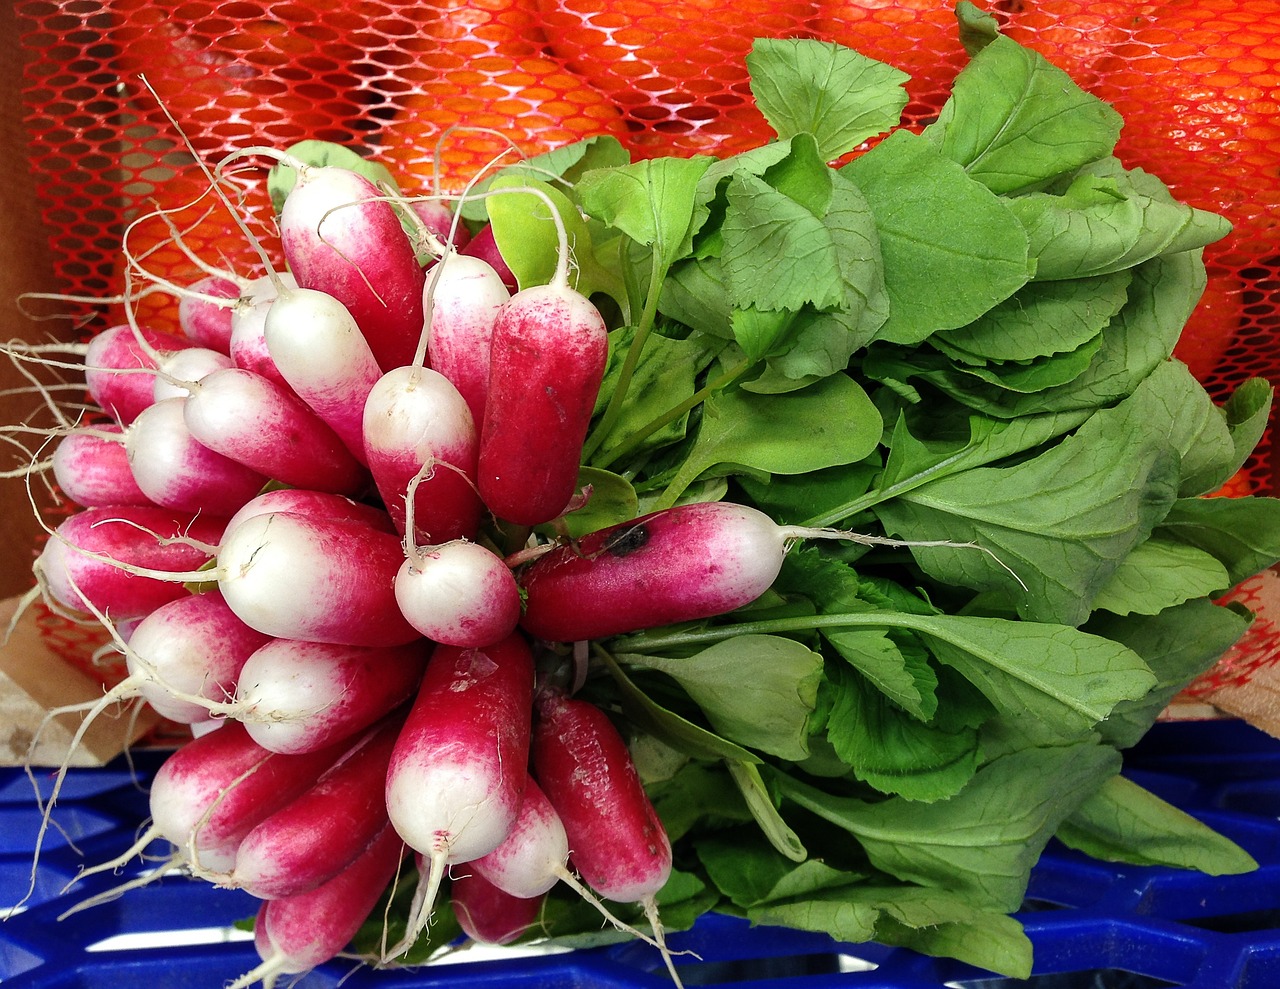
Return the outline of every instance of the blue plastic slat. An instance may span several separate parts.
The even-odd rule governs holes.
[[[1051,843],[1033,873],[1026,908],[1018,914],[1036,950],[1035,987],[1099,984],[1194,989],[1269,989],[1280,984],[1280,796],[1280,743],[1240,722],[1158,725],[1127,757],[1126,774],[1240,843],[1260,862],[1257,872],[1217,878],[1190,871],[1104,863]],[[146,796],[125,764],[104,769],[70,773],[55,817],[78,839],[76,848],[50,832],[36,890],[27,900],[28,909],[0,925],[0,979],[15,989],[74,989],[107,985],[145,985],[152,989],[219,986],[254,967],[259,960],[250,940],[94,952],[91,947],[121,933],[175,932],[178,941],[203,929],[228,927],[253,915],[258,904],[249,896],[173,874],[60,922],[55,918],[82,897],[99,893],[139,874],[140,862],[120,874],[91,876],[64,895],[61,890],[82,864],[107,860],[130,846],[147,813]],[[1021,984],[957,962],[879,945],[838,945],[823,934],[753,927],[733,918],[709,915],[691,931],[671,935],[672,948],[697,952],[680,958],[688,985],[731,985],[736,989],[1000,989]],[[457,986],[515,989],[639,989],[671,985],[655,951],[637,942],[562,954],[500,956],[486,961],[440,963],[411,970],[376,970],[337,960],[294,982],[298,989],[444,989]],[[10,904],[28,891],[34,801],[29,781],[19,773],[0,778],[0,892]],[[875,966],[871,971],[838,971],[841,953]],[[159,764],[155,756],[141,767],[144,779]]]

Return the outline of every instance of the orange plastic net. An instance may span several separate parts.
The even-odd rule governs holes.
[[[744,58],[755,36],[808,36],[847,44],[912,74],[905,125],[919,127],[935,115],[965,59],[948,0],[526,0],[17,0],[25,43],[33,53],[25,93],[44,210],[63,284],[88,294],[120,291],[119,249],[122,226],[157,199],[170,205],[189,199],[198,181],[169,113],[201,154],[214,158],[254,143],[280,147],[306,137],[339,142],[389,163],[407,188],[455,190],[492,159],[513,147],[531,155],[594,133],[614,134],[637,158],[660,154],[729,153],[763,142],[771,133],[752,101]],[[1207,251],[1210,284],[1177,352],[1218,397],[1249,376],[1280,377],[1280,0],[989,0],[978,5],[994,15],[1005,33],[1038,50],[1119,109],[1127,121],[1118,152],[1127,164],[1154,171],[1186,202],[1226,214],[1236,230]],[[176,218],[192,247],[248,269],[255,263],[241,239],[201,231],[199,209]],[[1245,490],[1274,494],[1274,445],[1268,437],[1239,480]],[[150,257],[148,267],[179,279],[190,275],[190,258],[171,250]],[[161,329],[176,323],[176,300],[153,295],[143,315]],[[168,239],[167,228],[134,231],[135,251]],[[103,306],[86,314],[104,326],[114,315]]]

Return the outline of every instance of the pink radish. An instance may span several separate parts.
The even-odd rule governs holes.
[[[161,374],[156,377],[153,386],[153,401],[159,401],[173,397],[186,397],[190,392],[184,381],[199,381],[213,371],[236,366],[231,357],[209,348],[194,346],[187,349],[168,354],[157,365]]]
[[[651,627],[719,615],[752,602],[768,589],[776,578],[790,543],[807,537],[867,541],[856,533],[779,525],[760,511],[727,501],[679,505],[598,531],[544,553],[518,576],[527,602],[521,625],[533,636],[557,642],[605,637]]]
[[[280,975],[304,973],[336,957],[348,944],[371,913],[383,892],[395,878],[404,854],[403,844],[393,828],[388,825],[361,855],[334,877],[312,890],[291,896],[268,900],[260,907],[255,923],[255,943],[263,963],[225,988],[242,989],[260,981],[269,989]]]
[[[224,517],[232,515],[259,492],[268,480],[266,476],[238,461],[211,450],[192,436],[186,424],[185,409],[188,398],[174,397],[157,401],[139,413],[126,431],[126,449],[130,468],[139,487],[153,503],[169,508],[193,512],[206,511]]]
[[[252,654],[268,642],[270,637],[248,627],[233,614],[216,588],[199,594],[188,595],[157,608],[139,622],[127,639],[125,652],[130,681],[136,681],[136,689],[161,716],[178,723],[193,724],[210,718],[207,706],[181,699],[180,694],[198,695],[212,702],[221,702],[233,694],[241,669]]]
[[[568,285],[568,247],[562,219],[553,207],[552,212],[560,238],[561,252],[552,282],[519,291],[502,307],[494,324],[490,358],[490,378],[481,433],[478,475],[479,491],[488,509],[497,517],[521,525],[537,525],[561,516],[576,491],[582,449],[606,366],[609,333],[603,317],[587,298]]]
[[[411,547],[395,578],[395,595],[403,616],[423,635],[439,643],[465,647],[483,647],[500,641],[515,629],[520,617],[521,605],[520,591],[511,570],[501,558],[480,544],[458,539],[434,546]]]
[[[148,352],[129,325],[120,324],[101,331],[90,340],[84,356],[86,387],[94,401],[120,425],[128,425],[139,412],[153,402],[153,374],[139,373],[139,369],[154,369],[157,363],[152,353],[170,352],[195,346],[192,341],[184,337],[160,331],[143,329],[138,331],[153,351]]]
[[[467,245],[458,249],[461,253],[483,260],[494,269],[509,292],[514,293],[518,291],[518,281],[499,251],[491,225],[486,224],[472,237]]]
[[[114,423],[105,423],[88,429],[69,432],[58,441],[52,457],[52,468],[55,481],[63,494],[77,504],[85,507],[107,505],[151,505],[151,499],[139,488],[129,466],[122,428]]]
[[[415,484],[414,509],[415,532],[411,536],[413,543],[436,543],[475,535],[483,509],[474,485],[478,447],[476,430],[468,408],[458,391],[440,372],[421,366],[408,365],[386,372],[368,395],[363,414],[363,436],[369,467],[386,508],[402,534],[405,530],[406,502],[411,484]]]
[[[265,325],[268,315],[276,300],[298,286],[291,273],[273,273],[252,280],[232,310],[230,348],[229,352],[236,366],[256,372],[283,386],[287,386],[287,380],[278,367],[265,339]]]
[[[362,431],[365,401],[382,374],[373,352],[348,309],[332,295],[313,289],[293,288],[279,294],[266,311],[262,328],[267,352],[283,380],[340,438],[360,464],[367,464]]]
[[[450,888],[450,899],[456,919],[468,937],[481,944],[504,945],[514,942],[536,927],[545,897],[522,898],[509,895],[474,871],[452,877]]]
[[[395,600],[393,582],[404,556],[398,537],[364,523],[284,512],[248,517],[229,530],[218,549],[215,568],[203,577],[216,579],[230,607],[248,625],[275,637],[360,646],[396,646],[420,639],[420,634],[404,619]]]
[[[534,776],[562,821],[568,837],[572,863],[589,887],[605,897],[622,903],[651,899],[668,879],[672,864],[670,842],[645,792],[625,742],[605,712],[590,703],[551,691],[541,696],[531,744]]]
[[[415,702],[397,741],[386,780],[386,804],[393,824],[405,842],[429,863],[406,939],[410,944],[427,922],[447,864],[476,860],[497,847],[515,822],[526,780],[533,684],[533,658],[529,644],[517,633],[490,647],[477,650],[438,645],[430,660]]]
[[[673,856],[668,836],[647,795],[623,737],[604,712],[588,702],[550,691],[540,695],[531,746],[533,773],[562,822],[568,838],[572,862],[585,884],[603,897],[620,902],[638,902],[643,906],[673,981],[681,984],[665,945],[655,897],[670,876]]]
[[[384,797],[385,779],[392,749],[401,724],[394,719],[367,733],[313,785],[282,808],[264,819],[239,843],[231,882],[263,900],[294,895],[316,888],[352,861],[389,824]]]
[[[438,199],[425,198],[409,200],[408,205],[422,227],[433,240],[446,249],[450,247],[457,251],[463,250],[472,239],[469,229],[457,220],[454,210],[445,202]]]
[[[76,611],[98,610],[117,620],[140,617],[187,593],[180,583],[182,575],[205,563],[211,553],[190,540],[215,546],[223,534],[226,519],[150,506],[99,506],[82,510],[62,521],[48,539],[34,567],[42,587],[57,604]],[[128,572],[144,568],[146,574]]]
[[[219,305],[209,298],[224,298],[230,301],[240,299],[243,289],[239,281],[225,276],[209,274],[190,284],[189,291],[179,295],[178,310],[179,327],[185,335],[199,346],[229,355],[232,330],[232,307]]]
[[[489,356],[494,322],[500,309],[510,298],[510,293],[493,267],[483,259],[448,251],[431,271],[426,285],[428,321],[427,355],[429,364],[452,382],[467,403],[476,425],[483,423],[490,364]]]
[[[378,648],[273,638],[247,659],[239,675],[233,701],[213,708],[213,712],[234,717],[244,725],[250,736],[267,750],[288,754],[306,752],[351,738],[414,696],[429,654],[429,647],[423,642]]]
[[[297,170],[297,181],[285,200],[279,217],[285,259],[301,286],[326,292],[345,305],[365,336],[380,367],[385,371],[411,363],[423,329],[422,295],[425,276],[413,246],[395,210],[372,182],[355,172],[337,167],[316,167],[290,162]]]
[[[388,514],[381,508],[332,493],[299,488],[273,488],[258,495],[247,503],[230,518],[227,525],[228,532],[249,518],[281,511],[335,521],[357,522],[388,533],[395,533],[395,528]]]
[[[282,386],[249,370],[231,368],[214,371],[193,385],[185,406],[185,420],[192,435],[206,447],[276,480],[292,486],[349,494],[363,490],[368,474],[343,443],[339,436],[295,395]]]

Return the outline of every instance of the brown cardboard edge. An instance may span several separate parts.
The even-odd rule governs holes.
[[[47,712],[70,705],[90,704],[103,698],[104,686],[48,649],[35,620],[34,608],[23,609],[7,638],[0,642],[0,729],[4,732],[0,752],[0,765],[48,767],[59,766],[92,767],[105,765],[151,731],[160,720],[154,712],[137,700],[111,705],[94,719],[73,751],[71,743],[84,718],[80,712],[64,712],[46,721]],[[0,630],[8,629],[23,602],[19,596],[0,601]]]

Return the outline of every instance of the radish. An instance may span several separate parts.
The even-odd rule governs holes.
[[[140,695],[163,717],[179,723],[193,724],[210,718],[207,706],[183,699],[178,695],[197,695],[211,702],[221,702],[234,693],[241,669],[253,653],[269,641],[269,637],[247,626],[231,611],[216,588],[199,594],[186,595],[158,608],[139,621],[124,644],[128,676],[122,683],[132,682]]]
[[[468,246],[472,238],[470,231],[464,224],[458,222],[453,209],[445,202],[439,199],[425,198],[416,198],[409,201],[408,205],[421,227],[431,239],[446,249],[450,247],[459,252]]]
[[[568,247],[562,219],[553,206],[552,213],[560,238],[561,252],[552,282],[516,292],[500,311],[493,327],[488,391],[480,441],[478,484],[484,503],[497,517],[521,525],[538,525],[561,515],[575,493],[582,449],[607,361],[608,331],[602,315],[587,298],[570,287],[568,279]]]
[[[216,579],[230,607],[250,626],[278,638],[363,646],[396,646],[416,640],[421,636],[402,616],[394,597],[394,577],[404,557],[398,537],[365,523],[285,512],[251,516],[228,530],[218,550],[214,571],[194,577]]]
[[[367,483],[367,473],[332,429],[287,388],[246,369],[230,368],[214,371],[193,385],[185,406],[185,421],[192,435],[206,447],[278,481],[294,486],[347,494],[361,491]]]
[[[285,200],[279,217],[284,255],[300,286],[323,291],[343,303],[362,331],[381,369],[385,371],[411,363],[424,325],[422,296],[425,275],[397,213],[372,182],[353,171],[337,167],[316,167],[285,159],[297,170],[297,180]]]
[[[152,391],[153,401],[159,401],[173,397],[185,397],[190,394],[190,389],[181,382],[192,381],[198,382],[213,371],[236,366],[232,358],[216,350],[198,346],[167,354],[156,367],[161,373],[154,380]]]
[[[332,877],[363,851],[389,825],[384,796],[385,779],[391,753],[400,727],[399,720],[391,720],[363,735],[341,759],[303,793],[256,825],[239,844],[230,883],[266,900],[306,892]]]
[[[483,647],[499,641],[515,630],[520,617],[521,601],[519,588],[510,569],[501,558],[480,544],[458,539],[434,546],[411,547],[396,576],[395,595],[402,614],[423,635],[439,643],[465,647]]]
[[[386,780],[386,804],[393,824],[405,842],[429,863],[405,941],[406,947],[426,925],[447,865],[476,859],[496,849],[516,820],[526,779],[533,686],[533,658],[529,644],[516,632],[495,645],[477,650],[438,645],[429,662],[416,699],[395,746]]]
[[[406,506],[410,485],[414,484],[414,532],[408,537],[414,543],[438,543],[475,535],[483,507],[474,485],[478,447],[475,426],[466,403],[453,384],[437,371],[423,366],[407,365],[384,373],[368,396],[363,413],[363,437],[370,471],[385,505],[400,532],[405,533]]]
[[[68,432],[58,441],[51,459],[53,476],[61,492],[73,502],[84,507],[108,505],[152,505],[152,501],[139,487],[129,466],[122,427],[114,423],[105,423],[88,429]]]
[[[230,355],[233,307],[220,305],[211,298],[224,298],[230,301],[238,300],[244,291],[240,281],[224,275],[209,274],[191,284],[188,292],[180,293],[178,305],[178,323],[183,333],[199,346]]]
[[[233,717],[243,724],[251,737],[269,751],[291,754],[311,751],[352,737],[413,696],[430,652],[425,643],[376,648],[274,638],[260,647],[243,663],[232,702],[211,708],[214,713]]]
[[[287,380],[278,367],[265,338],[265,325],[268,315],[277,299],[284,296],[297,287],[296,279],[290,274],[273,272],[252,280],[232,310],[230,343],[229,352],[236,366],[256,372],[283,386],[288,386]]]
[[[223,534],[226,519],[150,506],[99,506],[85,509],[63,520],[51,534],[33,567],[41,587],[52,602],[78,612],[97,610],[110,615],[112,621],[140,617],[187,593],[180,583],[184,575],[205,562],[211,554],[195,543],[216,544]]]
[[[625,742],[606,714],[599,707],[552,690],[540,695],[531,744],[533,774],[562,821],[571,851],[571,860],[585,884],[607,900],[641,903],[671,976],[678,986],[680,981],[665,945],[655,897],[670,876],[673,855],[667,833],[649,800]]]
[[[206,511],[225,517],[233,514],[258,493],[267,482],[267,477],[243,463],[211,450],[192,436],[186,424],[185,409],[188,398],[174,397],[157,401],[139,413],[126,431],[126,448],[129,466],[138,485],[151,502],[168,508],[193,512]]]
[[[130,325],[120,324],[101,331],[90,340],[84,355],[86,389],[97,405],[121,425],[128,425],[139,412],[153,402],[153,376],[138,370],[154,370],[157,364],[154,354],[171,352],[195,346],[192,341],[179,335],[139,328],[137,336]],[[140,343],[138,334],[146,344]]]
[[[605,637],[651,627],[719,615],[752,602],[768,589],[776,578],[791,542],[808,537],[904,545],[900,542],[836,530],[780,525],[758,510],[728,501],[682,504],[600,530],[547,551],[524,569],[518,578],[526,598],[522,626],[535,637],[553,641],[572,641]]]
[[[294,288],[280,294],[266,310],[262,328],[267,352],[284,381],[336,433],[359,463],[368,465],[362,431],[365,401],[382,374],[373,352],[348,309],[332,295],[314,289]]]
[[[470,872],[452,877],[450,888],[450,899],[456,919],[466,935],[478,943],[493,945],[507,945],[517,940],[536,926],[542,909],[544,897],[521,898],[508,894],[477,873]]]
[[[269,989],[280,975],[304,973],[336,957],[349,943],[370,915],[382,893],[395,878],[404,854],[403,844],[393,828],[387,826],[363,853],[339,873],[313,890],[291,896],[268,900],[260,907],[255,922],[255,944],[263,963],[228,985],[225,989],[243,989],[259,981]]]
[[[229,519],[226,531],[230,531],[240,523],[252,517],[280,511],[338,521],[357,522],[387,533],[395,533],[395,528],[388,514],[380,507],[356,501],[339,494],[299,488],[273,488],[259,494],[248,502]]]
[[[497,244],[491,225],[486,224],[472,237],[467,245],[458,248],[461,253],[484,261],[494,269],[509,292],[514,293],[518,291],[518,281],[502,256]]]
[[[510,293],[493,267],[482,259],[450,251],[443,256],[432,270],[426,286],[428,321],[427,353],[429,364],[452,382],[467,403],[476,424],[483,424],[490,363],[489,355],[494,323],[500,309],[510,298]]]

